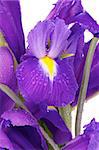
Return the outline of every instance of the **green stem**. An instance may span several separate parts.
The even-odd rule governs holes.
[[[30,111],[28,109],[20,99],[9,87],[5,85],[0,83],[0,90],[1,90],[5,93],[19,106],[28,112],[31,116],[32,118],[32,115]],[[39,126],[42,133],[45,138],[48,142],[53,148],[55,150],[59,150],[59,148],[55,143],[53,140],[54,139],[51,139],[41,126]]]
[[[54,150],[60,150],[60,149],[56,143],[55,145],[55,143],[48,135],[42,127],[40,127],[40,129],[44,137],[45,137],[49,144],[51,144],[51,146],[52,146]]]
[[[16,104],[25,110],[29,112],[29,110],[27,108],[19,98],[7,85],[0,83],[0,90],[1,90],[9,96]]]
[[[72,125],[71,127],[72,123],[71,110],[71,106],[69,104],[68,106],[59,108],[59,112],[66,124],[71,131]]]
[[[85,64],[84,68],[84,72],[83,74],[81,86],[79,95],[78,100],[77,112],[76,116],[75,129],[75,134],[76,136],[80,134],[81,126],[82,115],[84,104],[84,102],[86,98],[87,89],[89,80],[91,66],[95,50],[97,42],[98,42],[98,38],[94,37],[91,42],[87,55]]]

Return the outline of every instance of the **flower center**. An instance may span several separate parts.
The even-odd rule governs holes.
[[[40,59],[40,63],[44,71],[48,74],[50,79],[53,80],[54,77],[57,73],[56,65],[57,67],[57,65],[55,61],[49,57],[47,56],[44,57]]]

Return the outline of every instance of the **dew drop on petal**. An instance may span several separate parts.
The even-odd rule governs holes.
[[[47,86],[47,83],[44,83],[44,86]]]
[[[49,109],[47,109],[47,112],[49,112]]]
[[[15,66],[12,65],[9,67],[13,68]]]
[[[65,107],[67,105],[64,103],[62,103],[62,106]]]
[[[84,56],[84,54],[82,54],[82,59]]]
[[[35,81],[33,81],[32,84],[33,86],[35,83]]]

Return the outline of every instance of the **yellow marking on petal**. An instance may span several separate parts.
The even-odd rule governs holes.
[[[53,106],[48,106],[47,109],[50,110],[56,110],[57,112],[57,109]]]
[[[64,59],[65,58],[70,57],[76,55],[71,53],[72,54],[64,54],[66,53],[62,54],[60,58]]]
[[[56,74],[56,62],[51,58],[47,56],[46,56],[42,58],[41,57],[40,61],[43,68],[46,72],[47,73],[48,73],[51,80],[53,79],[53,78]]]
[[[2,33],[0,31],[0,47],[7,47],[8,46],[6,42]]]

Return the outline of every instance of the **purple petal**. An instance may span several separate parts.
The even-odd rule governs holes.
[[[99,26],[96,22],[87,12],[83,10],[83,8],[81,4],[81,0],[59,0],[56,4],[55,6],[50,13],[47,18],[48,19],[56,19],[56,17],[58,17],[65,20],[65,23],[68,24],[74,23],[78,23],[85,29],[87,29],[94,34],[94,35],[99,36]]]
[[[46,49],[47,51],[46,47],[46,43],[48,42],[50,35],[51,31],[52,33],[53,27],[53,23],[50,21],[42,21],[44,22],[40,22],[33,28],[35,29],[31,30],[28,36],[28,40],[29,48],[28,53],[29,53],[34,56],[38,58],[44,57],[46,54]]]
[[[81,150],[79,149],[86,150],[98,150],[99,148],[99,124],[97,121],[96,123],[94,119],[93,119],[90,124],[85,126],[86,128],[83,134],[81,135],[80,135],[70,142],[67,146],[62,149],[64,150]]]
[[[84,13],[81,13],[72,19],[73,20],[69,22],[76,22],[82,25],[83,28],[84,26],[84,29],[87,29],[94,34],[95,34],[99,33],[99,26],[95,20],[86,12],[82,12]]]
[[[82,136],[80,136],[78,137],[69,143],[67,146],[62,149],[63,150],[88,150],[87,147],[88,149],[89,138]]]
[[[2,116],[3,120],[4,119],[2,123],[2,129],[5,133],[6,135],[9,139],[10,143],[11,143],[12,143],[13,147],[14,150],[17,150],[17,147],[19,150],[23,149],[25,150],[29,149],[33,149],[33,150],[37,149],[41,149],[45,148],[45,150],[47,150],[47,146],[45,141],[42,135],[40,130],[39,129],[38,124],[35,118],[28,113],[23,110],[16,109],[16,110],[9,111],[4,113]],[[5,148],[5,145],[1,145],[1,147]],[[7,143],[7,147],[9,144],[9,143]],[[35,141],[34,139],[35,137]]]
[[[61,117],[56,110],[49,110],[46,112],[47,113],[43,115],[41,119],[42,120],[43,120],[45,124],[46,124],[48,128],[51,132],[53,136],[54,141],[58,144],[62,144],[66,143],[72,139],[72,136],[69,130],[65,124]]]
[[[72,31],[68,39],[68,42],[67,53],[71,54],[69,53],[71,53],[76,55],[77,51],[79,52],[80,55],[82,52],[82,48],[79,48],[79,51],[78,49],[78,45],[81,46],[85,45],[84,44],[84,30],[79,24],[75,24],[69,29]]]
[[[51,42],[50,50],[48,54],[49,57],[54,58],[58,57],[62,51],[67,49],[67,40],[71,32],[67,27],[65,24],[64,20],[59,19],[57,18],[55,23],[55,27],[54,31],[52,35]]]
[[[8,86],[15,92],[17,92],[16,80],[14,68],[14,63],[13,58],[9,50],[5,47],[1,47],[0,50],[0,83],[6,84]],[[0,115],[5,111],[12,108],[13,104],[14,104],[12,100],[5,94],[1,91],[0,92]]]
[[[6,134],[4,133],[2,129],[0,129],[0,148],[5,148],[10,150],[14,150],[13,147],[13,146]]]
[[[54,18],[58,17],[65,20],[67,23],[68,21],[69,20],[75,16],[83,11],[82,5],[81,4],[81,0],[58,0],[58,1],[53,9],[49,14],[47,18],[48,19],[56,19]]]
[[[40,118],[46,113],[47,109],[47,105],[44,103],[46,102],[42,103],[44,102],[36,104],[32,102],[31,103],[25,102],[25,104],[33,115],[34,115],[37,120],[39,120],[39,118]]]
[[[87,99],[90,95],[91,96],[97,92],[99,91],[99,70],[98,72],[99,68],[99,43],[96,48],[95,53],[93,58],[92,67],[91,65],[90,75],[88,87],[87,94]],[[78,61],[78,56],[79,58],[78,53],[76,58],[75,56],[75,62],[77,63],[74,63],[74,68],[75,74],[79,88],[76,94],[76,97],[74,103],[73,101],[73,105],[76,105],[77,103],[77,101],[78,97],[81,84],[82,78],[84,67],[85,62],[87,54],[89,48],[90,42],[89,42],[85,44],[83,50],[84,56],[80,59]]]
[[[13,1],[0,1],[0,29],[3,33],[7,42],[17,58],[18,62],[19,60],[21,55],[23,55],[25,51],[24,37],[22,28],[21,19],[21,15],[19,1],[17,0]]]
[[[16,110],[18,109],[14,110],[11,110],[3,113],[1,117],[6,120],[10,120],[12,125],[15,126],[23,126],[27,125],[32,126],[37,126],[37,122],[35,118],[30,116],[30,114],[22,110]]]
[[[57,74],[54,78],[53,81],[50,80],[49,75],[46,75],[45,72],[37,59],[32,58],[28,58],[28,59],[22,62],[19,66],[17,70],[17,76],[19,88],[21,92],[21,93],[28,103],[35,103],[44,102],[48,104],[49,105],[59,106],[63,106],[69,104],[72,100],[73,102],[74,98],[77,88],[77,86],[73,70],[66,61],[66,59],[61,61],[56,61],[58,67],[57,68]]]
[[[25,127],[19,126],[21,127],[10,127],[7,131],[6,133],[10,140],[13,144],[14,150],[17,150],[17,147],[21,149],[19,150],[23,149],[26,150],[28,149],[33,150],[38,149],[42,149],[46,148],[44,149],[47,150],[47,146],[43,137],[39,129],[28,126],[23,126]]]

